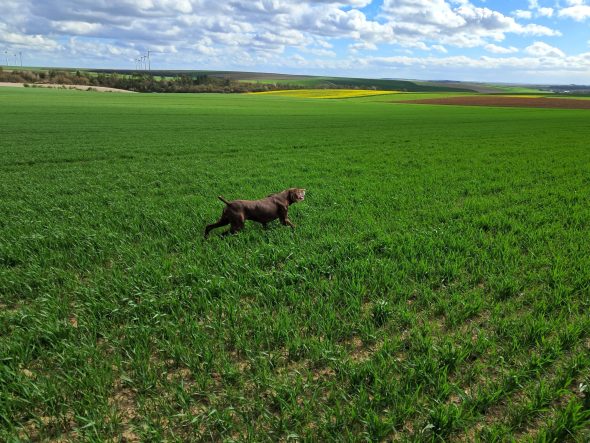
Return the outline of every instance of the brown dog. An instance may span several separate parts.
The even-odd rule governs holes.
[[[282,224],[294,228],[295,226],[288,218],[288,209],[291,204],[304,200],[305,194],[305,189],[295,188],[290,188],[278,193],[272,194],[265,198],[258,200],[236,200],[229,202],[222,196],[217,197],[226,204],[220,219],[215,223],[208,225],[205,230],[205,239],[211,230],[220,227],[230,224],[231,228],[223,234],[236,233],[242,229],[246,220],[252,220],[260,223],[265,227],[270,222],[279,218]]]

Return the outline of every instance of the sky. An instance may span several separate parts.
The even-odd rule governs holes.
[[[0,0],[0,65],[20,63],[20,55],[24,66],[136,69],[137,59],[150,51],[151,69],[187,69],[230,70],[353,77],[527,83],[590,84],[590,0],[197,0]]]

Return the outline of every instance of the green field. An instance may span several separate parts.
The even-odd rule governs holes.
[[[501,90],[499,91],[504,93],[525,94],[551,94],[551,91],[543,90],[535,88],[527,87],[515,86],[511,86],[491,85]]]
[[[588,111],[411,105],[357,99],[311,100],[250,95],[124,94],[0,87],[0,441],[388,441],[587,441],[590,437],[590,163]],[[306,187],[306,199],[289,210],[295,231],[275,223],[268,231],[251,223],[237,236],[201,238],[205,225],[217,219],[224,205],[215,197],[258,198],[288,187]]]
[[[474,92],[467,86],[455,85],[454,87],[441,85],[433,83],[422,83],[403,80],[383,79],[373,79],[332,77],[290,78],[246,78],[240,81],[273,84],[278,84],[299,86],[305,88],[335,88],[356,87],[361,89],[374,88],[381,90],[397,91],[418,92]]]

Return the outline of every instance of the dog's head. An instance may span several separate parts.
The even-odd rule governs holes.
[[[305,197],[306,190],[301,188],[291,188],[287,191],[289,191],[288,196],[289,194],[289,200],[291,203],[295,203],[301,201],[303,201]]]

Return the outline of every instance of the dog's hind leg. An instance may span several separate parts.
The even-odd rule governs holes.
[[[236,223],[232,223],[230,230],[228,232],[232,234],[234,234],[238,232],[244,228],[244,224],[245,224],[243,220],[239,220],[241,221],[236,221]]]
[[[245,220],[243,214],[241,214],[234,218],[230,221],[231,225],[230,229],[227,231],[223,233],[223,235],[234,234],[238,232],[243,229],[245,224]]]
[[[223,215],[220,220],[217,222],[206,226],[204,237],[207,238],[208,235],[211,230],[220,227],[228,225],[231,222],[227,219]]]

